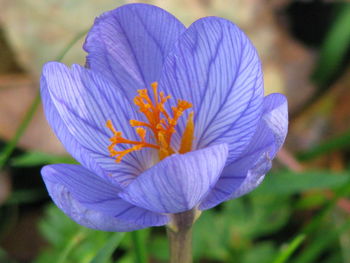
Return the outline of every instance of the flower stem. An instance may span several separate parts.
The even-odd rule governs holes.
[[[172,220],[170,224],[167,228],[167,232],[169,240],[170,250],[170,263],[192,263],[192,226],[195,219],[195,211],[193,210],[188,211],[172,215]]]

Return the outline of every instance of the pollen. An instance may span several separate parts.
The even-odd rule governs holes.
[[[176,106],[171,107],[171,112],[169,113],[164,106],[171,97],[164,95],[164,92],[158,92],[158,83],[154,81],[151,85],[153,93],[153,101],[150,96],[147,89],[138,90],[138,94],[134,99],[134,103],[145,117],[147,121],[131,120],[129,122],[130,126],[135,127],[135,131],[140,140],[135,141],[127,139],[123,137],[122,132],[116,130],[111,120],[107,120],[106,125],[113,135],[110,139],[110,145],[107,147],[111,157],[114,157],[117,163],[121,162],[122,158],[126,155],[134,151],[138,151],[144,148],[153,148],[158,150],[158,155],[160,160],[164,159],[172,154],[177,152],[182,154],[191,151],[194,131],[193,112],[190,113],[188,117],[186,126],[183,132],[180,148],[177,151],[172,148],[171,143],[172,136],[176,131],[175,127],[178,123],[178,121],[185,111],[192,108],[192,104],[184,100],[178,100]],[[121,150],[116,150],[117,146],[121,144],[131,145],[132,147]],[[152,144],[146,141],[147,131],[151,132],[151,136],[149,136],[149,140],[152,140]]]

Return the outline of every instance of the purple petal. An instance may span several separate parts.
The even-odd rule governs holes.
[[[103,221],[93,221],[93,218],[84,219],[86,212],[76,215],[79,210],[88,211],[87,216],[99,214],[98,218],[111,218],[106,222],[108,226],[114,226],[111,222],[121,222],[122,225],[115,225],[116,228],[121,227],[118,231],[127,231],[120,226],[131,226],[142,227],[163,225],[168,222],[168,217],[137,207],[119,198],[118,195],[119,191],[112,185],[108,183],[81,166],[77,165],[59,164],[46,166],[42,170],[42,176],[50,194],[54,201],[66,214],[79,223],[88,220],[91,224],[95,224],[103,228],[104,226]]]
[[[288,130],[288,104],[285,96],[281,94],[276,93],[268,95],[264,99],[264,110],[266,113],[262,116],[266,124],[272,132],[274,136],[275,140],[275,146],[274,150],[270,154],[270,158],[274,158],[277,153],[282,146],[285,140]]]
[[[137,225],[133,224],[123,221],[93,210],[86,208],[73,198],[69,192],[64,186],[60,185],[52,184],[48,183],[47,188],[52,198],[60,209],[74,221],[83,226],[97,230],[117,232],[124,232],[131,231],[144,228],[144,226]]]
[[[126,201],[149,210],[160,213],[176,213],[189,210],[197,206],[216,182],[225,164],[227,156],[227,144],[216,145],[196,151],[181,155],[175,154],[165,159],[142,174],[119,194]]]
[[[264,98],[263,111],[263,115],[256,132],[250,143],[242,155],[236,160],[224,169],[222,174],[214,188],[200,206],[200,210],[208,209],[226,200],[236,198],[249,192],[256,188],[262,181],[266,172],[271,168],[271,162],[282,145],[286,136],[288,127],[288,111],[286,98],[280,94],[272,94]]]
[[[136,175],[149,168],[154,151],[149,150],[145,150],[129,154],[123,158],[122,163],[117,164],[114,159],[109,156],[109,152],[107,148],[110,143],[109,139],[113,133],[106,128],[106,120],[112,120],[117,130],[122,131],[127,138],[133,140],[139,140],[134,130],[129,124],[129,120],[136,118],[135,112],[130,103],[118,90],[113,84],[98,74],[79,66],[75,65],[70,69],[61,63],[51,62],[44,66],[41,82],[42,97],[43,97],[46,115],[51,125],[70,153],[85,166],[99,174],[107,175],[111,175],[121,184],[126,183]],[[92,160],[93,164],[88,164],[89,160]],[[82,154],[81,149],[84,149]]]
[[[45,111],[46,117],[50,125],[59,139],[65,147],[68,152],[77,160],[84,166],[93,171],[101,175],[105,175],[105,179],[113,179],[107,175],[101,167],[96,161],[98,156],[81,145],[76,140],[71,134],[59,115],[55,107],[52,102],[46,86],[46,82],[42,80],[41,83],[41,93],[43,105]]]
[[[179,39],[174,48],[167,58],[165,62],[160,81],[160,89],[170,94],[177,99],[185,99],[192,103],[195,119],[195,136],[194,149],[203,148],[213,144],[227,143],[229,147],[229,156],[227,162],[231,162],[241,154],[248,144],[255,132],[262,108],[263,88],[263,82],[260,62],[256,50],[243,32],[235,25],[227,20],[215,17],[208,17],[196,21]],[[181,134],[186,118],[182,118],[177,135]],[[174,142],[179,144],[179,135]]]
[[[144,4],[129,4],[105,13],[96,19],[95,23],[88,35],[84,48],[88,53],[87,62],[88,66],[94,70],[102,73],[107,76],[131,99],[135,96],[136,90],[142,88],[149,87],[150,83],[159,80],[160,72],[166,56],[177,39],[186,28],[176,18],[167,12],[155,6]]]

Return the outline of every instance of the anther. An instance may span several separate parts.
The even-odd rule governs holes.
[[[165,96],[163,91],[158,93],[158,83],[154,81],[151,85],[154,97],[154,103],[149,96],[147,89],[138,90],[138,95],[133,100],[135,105],[139,107],[139,112],[145,115],[147,122],[135,120],[130,120],[129,122],[132,127],[137,127],[135,131],[141,141],[134,141],[123,138],[122,133],[116,130],[113,125],[111,120],[107,120],[106,125],[109,130],[113,133],[113,137],[110,138],[111,143],[108,147],[111,156],[116,158],[116,162],[120,162],[124,156],[131,152],[140,150],[145,147],[158,149],[160,161],[175,152],[171,147],[171,141],[172,135],[176,132],[175,127],[179,118],[182,116],[184,111],[192,107],[192,104],[183,100],[177,100],[177,106],[172,107],[172,118],[163,105],[170,99],[170,96]],[[191,148],[193,136],[193,113],[190,113],[183,136],[179,152],[183,153]],[[152,130],[154,143],[155,144],[146,142],[146,136],[147,132],[145,128]],[[134,145],[130,148],[122,151],[116,151],[115,148],[119,144],[129,144]]]

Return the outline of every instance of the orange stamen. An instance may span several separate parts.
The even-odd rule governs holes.
[[[171,148],[171,141],[172,135],[176,132],[175,127],[180,117],[183,115],[184,111],[192,107],[192,104],[183,100],[178,100],[177,106],[172,107],[172,118],[163,105],[170,99],[170,96],[165,96],[163,92],[158,93],[158,83],[154,81],[151,85],[154,97],[154,103],[149,96],[147,89],[138,90],[138,95],[134,99],[135,106],[138,106],[140,112],[144,114],[148,122],[146,122],[135,120],[130,120],[130,125],[133,127],[137,127],[136,132],[141,141],[137,141],[129,140],[123,137],[121,132],[116,130],[113,125],[111,120],[107,120],[106,126],[114,134],[110,139],[111,143],[108,147],[111,156],[116,158],[116,162],[120,162],[124,156],[131,152],[140,150],[147,147],[157,149],[159,154],[159,159],[161,160],[176,152]],[[193,117],[193,112],[191,112],[188,118],[187,123],[181,142],[179,153],[185,153],[191,150],[194,130]],[[146,142],[146,136],[147,132],[145,128],[151,129],[155,143],[155,144]],[[122,151],[116,151],[115,148],[119,144],[129,144],[134,145],[130,148]]]
[[[192,112],[191,112],[188,117],[186,127],[183,134],[179,151],[180,154],[183,154],[192,150],[192,146],[194,131],[194,124],[193,117],[194,113]]]

